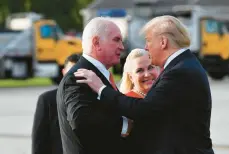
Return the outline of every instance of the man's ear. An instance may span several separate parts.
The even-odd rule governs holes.
[[[166,49],[168,45],[168,38],[164,36],[162,36],[161,39],[161,47],[162,49]]]
[[[64,76],[66,72],[64,68],[62,70],[62,75]]]
[[[96,49],[99,45],[99,38],[100,37],[96,36],[92,38],[92,43],[93,47],[96,47]]]

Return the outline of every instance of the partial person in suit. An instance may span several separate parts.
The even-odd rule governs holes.
[[[148,22],[143,28],[142,32],[144,33],[146,41],[145,49],[152,55],[152,64],[159,66],[164,69],[144,99],[134,98],[128,97],[117,91],[103,84],[96,74],[89,70],[81,69],[75,73],[76,78],[83,77],[86,79],[77,80],[77,83],[87,83],[98,95],[100,101],[106,102],[105,106],[111,106],[118,113],[131,119],[145,121],[144,131],[141,132],[145,137],[141,144],[142,148],[141,154],[147,154],[151,153],[156,154],[213,154],[212,143],[210,136],[210,128],[212,101],[210,88],[208,79],[205,71],[197,59],[188,48],[190,45],[190,39],[187,31],[183,24],[176,18],[172,16],[159,16]]]
[[[91,70],[95,72],[107,87],[117,90],[112,74],[107,69],[120,62],[120,55],[123,50],[123,44],[120,30],[117,25],[105,18],[101,17],[98,17],[91,20],[84,29],[82,39],[83,54],[78,62],[65,76],[62,80],[58,88],[57,96],[59,121],[64,154],[117,154],[121,152],[121,133],[125,135],[128,131],[128,122],[126,118],[121,116],[116,110],[109,106],[106,107],[101,104],[106,102],[101,102],[97,99],[97,95],[91,88],[84,84],[78,84],[73,73],[77,71],[78,69],[83,68]]]
[[[151,64],[152,59],[148,51],[147,51],[143,49],[133,49],[127,57],[124,66],[122,78],[119,90],[121,92],[127,96],[138,98],[144,98],[152,86],[154,81],[156,80],[159,74],[159,69]],[[141,145],[142,143],[146,138],[146,136],[141,133],[145,131],[144,130],[145,125],[147,125],[148,121],[140,120],[135,119],[135,122],[130,119],[128,120],[131,120],[133,126],[129,134],[126,138],[124,138],[123,147],[127,154],[128,153],[133,154],[137,154],[141,153],[142,149]]]
[[[58,119],[57,110],[56,97],[57,89],[47,91],[41,94],[38,99],[34,117],[32,132],[32,154],[62,154],[62,147]],[[78,61],[80,56],[76,54],[72,54],[65,60],[65,64],[62,72],[64,76],[72,66]]]

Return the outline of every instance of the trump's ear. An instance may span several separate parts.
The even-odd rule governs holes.
[[[161,49],[166,49],[168,45],[168,38],[164,36],[161,36],[161,40],[160,45],[161,43]]]

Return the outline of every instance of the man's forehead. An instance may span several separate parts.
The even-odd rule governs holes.
[[[145,32],[147,33],[143,34],[145,35],[145,38],[153,38],[151,37],[155,36],[155,32],[151,30],[152,31],[149,30]]]
[[[118,38],[122,39],[121,31],[117,28],[114,28],[113,30],[112,28],[109,34],[112,38]]]
[[[146,33],[145,36],[146,40],[147,39],[152,37],[153,36],[148,33]]]

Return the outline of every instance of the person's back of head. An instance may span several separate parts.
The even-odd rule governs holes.
[[[63,75],[65,75],[78,61],[80,59],[80,55],[78,54],[72,54],[65,59],[64,67],[62,71]]]

